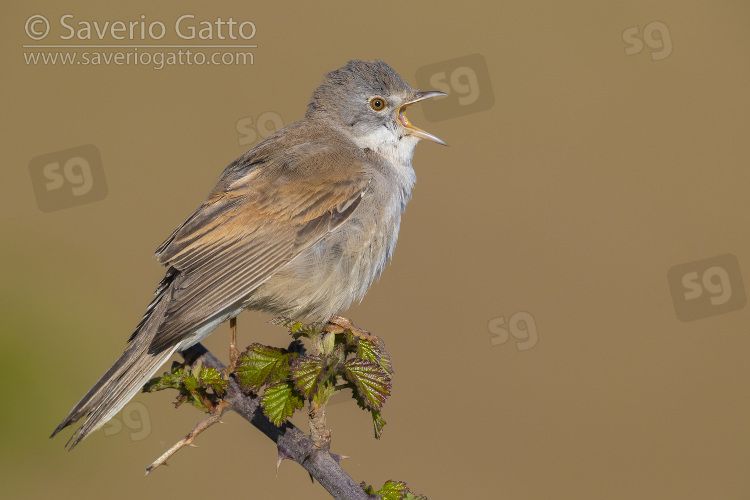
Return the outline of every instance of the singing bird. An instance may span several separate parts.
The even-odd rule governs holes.
[[[202,205],[156,249],[156,260],[169,268],[123,354],[75,406],[50,437],[87,415],[87,419],[68,440],[71,449],[115,415],[174,353],[185,350],[208,336],[216,327],[247,308],[299,319],[328,322],[355,301],[360,301],[394,252],[401,218],[416,179],[410,160],[420,138],[445,145],[440,139],[412,125],[404,114],[408,105],[446,93],[414,90],[386,62],[353,60],[341,68],[328,73],[313,94],[304,118],[277,131],[228,166]]]

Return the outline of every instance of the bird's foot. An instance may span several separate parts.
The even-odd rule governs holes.
[[[383,344],[382,340],[376,336],[372,335],[367,331],[356,326],[350,319],[339,316],[333,316],[324,327],[324,331],[331,332],[335,334],[350,331],[355,336],[361,339]]]

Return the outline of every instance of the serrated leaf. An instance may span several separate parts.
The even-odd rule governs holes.
[[[263,407],[264,413],[277,427],[282,425],[297,410],[302,408],[304,401],[303,397],[294,387],[293,382],[289,381],[273,385],[267,388],[261,400],[261,406]]]
[[[215,408],[218,396],[222,395],[228,385],[228,381],[222,379],[222,373],[210,367],[196,368],[196,372],[175,361],[170,372],[149,381],[143,388],[143,392],[153,392],[169,388],[180,391],[174,402],[176,408],[184,403],[188,402],[199,409],[210,412]],[[213,391],[212,395],[209,390]]]
[[[279,316],[269,321],[268,323],[288,328],[290,334],[296,339],[298,339],[303,336],[311,338],[322,331],[323,325],[318,323],[305,324],[287,317]]]
[[[356,357],[362,359],[378,363],[380,356],[380,350],[378,346],[373,342],[366,340],[360,339],[357,343],[357,352]]]
[[[392,362],[390,356],[382,345],[380,348],[380,355],[379,364],[391,377],[394,373]]]
[[[143,386],[143,392],[154,392],[166,389],[179,389],[182,383],[182,377],[184,373],[184,366],[175,360],[172,365],[170,372],[165,372],[162,376],[153,378]]]
[[[322,373],[325,367],[325,359],[318,356],[303,356],[295,359],[291,365],[291,375],[295,386],[308,400],[316,390]]]
[[[429,500],[427,496],[421,495],[416,495],[408,491],[403,495],[403,500]]]
[[[386,422],[382,417],[380,411],[371,409],[367,407],[363,398],[357,394],[356,390],[353,391],[353,396],[358,406],[362,409],[369,412],[371,416],[373,421],[374,433],[376,439],[380,439],[384,429]]]
[[[200,384],[207,389],[212,389],[217,395],[221,395],[226,391],[229,382],[223,378],[223,373],[213,367],[202,366],[199,372],[198,379]]]
[[[380,365],[389,375],[393,374],[391,359],[383,345],[377,342],[363,339],[357,339],[356,344],[357,348],[356,353],[356,358],[365,359],[374,362]]]
[[[332,368],[340,363],[343,363],[346,358],[346,346],[343,344],[339,344],[335,346],[332,352],[328,357],[329,361],[329,367]]]
[[[404,494],[409,491],[405,482],[400,481],[396,481],[388,480],[381,489],[376,492],[377,495],[381,495],[381,500],[403,500]]]
[[[192,372],[188,372],[183,376],[182,381],[184,386],[188,391],[192,393],[196,391],[199,386],[199,382],[196,376]]]
[[[248,347],[245,353],[240,355],[235,372],[239,383],[245,388],[257,392],[265,385],[273,384],[289,377],[289,361],[298,355],[295,353],[289,353],[284,350],[255,343]]]
[[[302,323],[296,323],[290,330],[290,332],[295,339],[297,339],[303,336],[307,337],[312,339],[312,338],[321,333],[323,329],[323,325],[319,323],[304,324]]]
[[[375,438],[380,439],[384,429],[386,422],[382,417],[379,411],[375,410],[371,410],[371,413],[373,420]]]
[[[375,491],[373,486],[369,485],[367,485],[363,480],[360,484],[360,488],[361,486],[365,492],[370,495],[375,495]]]
[[[360,339],[357,343],[357,357],[378,363],[389,375],[393,374],[392,364],[390,357],[381,343],[368,340]]]
[[[371,409],[380,410],[386,398],[390,395],[391,383],[390,377],[384,369],[378,364],[374,362],[358,358],[354,358],[347,361],[344,365],[345,377],[356,386],[358,395],[362,397],[364,405]]]

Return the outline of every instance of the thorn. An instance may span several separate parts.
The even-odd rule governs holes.
[[[340,460],[348,459],[350,458],[349,456],[333,454],[331,452],[330,455],[337,464],[339,464]]]
[[[292,459],[293,459],[292,455],[288,453],[288,452],[277,445],[278,459],[277,458],[276,469],[276,474],[278,477],[278,473],[279,467],[283,460]]]

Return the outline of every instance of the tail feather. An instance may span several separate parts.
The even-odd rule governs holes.
[[[170,294],[164,292],[169,287],[162,287],[158,295],[149,307],[146,314],[131,338],[128,346],[121,356],[114,364],[94,385],[75,406],[49,437],[53,437],[66,427],[75,423],[84,416],[88,415],[87,419],[74,433],[66,445],[70,445],[71,450],[90,433],[98,429],[116,414],[141,388],[177,349],[177,345],[165,348],[156,352],[149,352],[156,333],[163,320],[168,300],[162,300]]]

